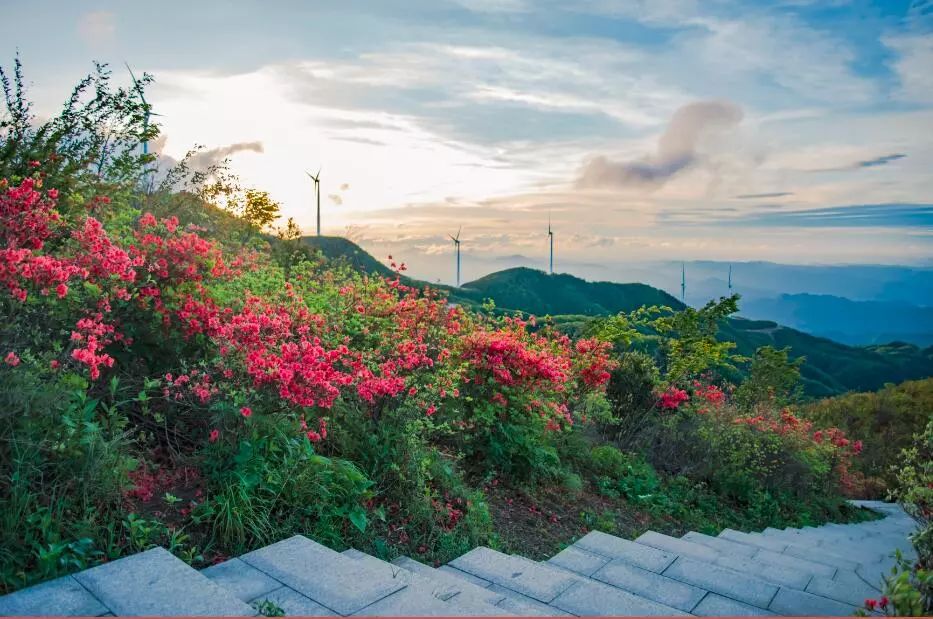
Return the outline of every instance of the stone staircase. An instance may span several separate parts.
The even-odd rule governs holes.
[[[878,597],[882,574],[890,572],[894,548],[912,556],[907,536],[915,524],[897,505],[865,501],[856,503],[885,513],[885,519],[866,523],[744,533],[727,529],[715,537],[693,532],[677,538],[650,531],[633,541],[594,531],[542,563],[480,546],[437,569],[403,556],[389,563],[352,549],[340,553],[298,535],[203,570],[195,570],[160,547],[0,597],[0,615],[43,615],[72,616],[153,615],[256,616],[258,602],[269,601],[288,615],[321,616],[468,616],[667,615],[727,616],[744,615],[851,615],[867,598]]]

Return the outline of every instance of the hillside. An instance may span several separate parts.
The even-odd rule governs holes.
[[[496,272],[462,286],[454,295],[478,300],[493,298],[499,307],[520,310],[539,315],[553,315],[576,314],[595,316],[631,311],[643,306],[660,305],[678,308],[682,307],[680,302],[667,293],[647,285],[638,283],[589,282],[568,274],[549,275],[543,271],[522,267]]]
[[[851,346],[784,326],[772,321],[732,318],[721,329],[723,339],[736,342],[739,354],[750,355],[760,346],[791,347],[791,357],[806,357],[806,362],[802,370],[805,392],[812,397],[830,396],[852,391],[875,391],[887,384],[933,376],[933,347],[924,349],[901,342],[861,347]],[[499,309],[521,311],[534,314],[559,316],[570,329],[577,329],[592,317],[633,310],[644,305],[664,305],[677,309],[684,306],[668,293],[647,285],[635,283],[592,282],[567,274],[550,275],[538,270],[519,267],[496,272],[457,288],[431,284],[436,288],[447,291],[451,301],[473,306],[491,298]],[[329,259],[344,260],[362,271],[384,275],[392,272],[351,240],[335,237],[304,237],[303,242],[319,249]],[[427,283],[409,280],[419,286]]]
[[[301,243],[310,248],[318,250],[327,258],[333,260],[342,260],[356,270],[372,274],[387,276],[392,275],[392,271],[366,251],[350,240],[342,237],[326,236],[306,236],[301,238]]]

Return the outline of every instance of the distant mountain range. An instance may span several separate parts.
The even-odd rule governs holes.
[[[868,346],[853,346],[803,332],[771,321],[736,318],[727,321],[721,328],[722,339],[736,342],[740,354],[751,355],[759,346],[791,347],[793,357],[807,357],[802,371],[806,393],[812,396],[826,396],[857,390],[868,391],[877,389],[888,383],[933,376],[933,347],[925,348],[901,342]],[[521,311],[538,315],[577,315],[582,318],[633,310],[644,305],[665,305],[677,309],[684,307],[675,297],[655,287],[638,283],[590,282],[568,274],[550,275],[538,270],[520,267],[493,273],[457,288],[435,284],[430,285],[448,292],[451,301],[475,306],[491,298],[498,308]],[[335,237],[305,237],[304,242],[331,259],[341,260],[362,271],[384,275],[392,274],[388,268],[349,240]],[[840,310],[837,302],[822,300],[814,303],[829,303],[828,315]],[[845,334],[848,322],[841,318],[836,321],[836,329]],[[410,284],[423,285],[427,283],[409,279]],[[849,329],[861,319],[854,317]],[[878,328],[879,338],[886,331]],[[883,309],[871,308],[876,314]],[[831,322],[820,323],[829,328]]]
[[[770,319],[801,330],[852,345],[874,344],[895,341],[903,341],[925,346],[933,345],[933,307],[921,307],[899,302],[855,301],[833,295],[787,294],[778,297],[743,299],[741,303],[741,315],[750,318]]]

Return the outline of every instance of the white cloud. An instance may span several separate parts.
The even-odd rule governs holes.
[[[899,79],[900,86],[896,93],[899,98],[916,103],[933,103],[933,35],[920,35],[888,36],[882,39],[885,45],[896,52],[898,56],[893,63],[893,67]]]
[[[93,11],[84,14],[80,17],[77,26],[78,33],[82,40],[90,47],[103,47],[109,44],[115,39],[116,33],[116,16],[113,12],[105,11]]]

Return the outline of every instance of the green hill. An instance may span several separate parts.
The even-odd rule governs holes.
[[[864,347],[850,346],[780,325],[772,321],[731,318],[721,326],[721,339],[736,342],[739,354],[750,355],[760,346],[791,347],[791,357],[806,357],[806,362],[801,370],[806,394],[815,398],[855,391],[874,391],[888,384],[933,376],[933,347],[922,349],[917,346],[900,342]],[[636,283],[590,282],[568,274],[550,274],[530,268],[512,268],[491,274],[457,288],[431,284],[435,288],[447,291],[452,302],[475,306],[491,298],[500,310],[516,310],[540,316],[551,315],[570,331],[578,330],[593,317],[631,311],[646,305],[661,305],[679,309],[684,306],[670,294],[647,285]],[[318,249],[329,259],[348,261],[354,268],[373,274],[390,275],[390,270],[353,242],[339,237],[303,237],[303,242]],[[408,283],[421,286],[427,283],[408,279]]]
[[[576,314],[592,316],[612,314],[631,311],[643,306],[660,305],[679,308],[683,305],[668,293],[644,284],[636,283],[589,282],[568,274],[548,274],[543,271],[522,267],[496,272],[464,285],[452,295],[480,301],[491,297],[500,308],[518,310],[539,315],[553,315]]]
[[[343,260],[356,270],[384,276],[389,276],[393,274],[391,270],[351,240],[342,237],[324,236],[306,236],[301,238],[301,243],[310,248],[318,250],[327,258],[331,260]]]

